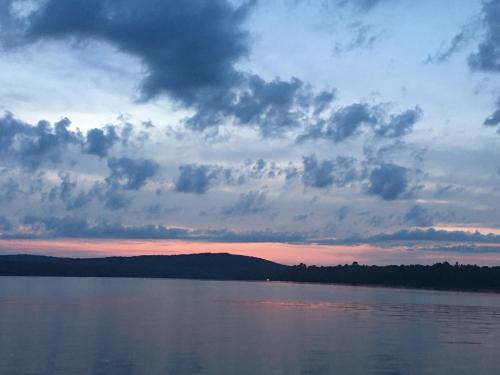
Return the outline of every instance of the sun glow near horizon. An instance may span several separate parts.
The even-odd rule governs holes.
[[[375,265],[400,264],[430,264],[441,261],[456,262],[464,264],[500,265],[500,254],[493,252],[472,254],[451,252],[442,247],[435,248],[423,246],[359,244],[355,245],[327,245],[311,244],[267,243],[239,243],[203,242],[172,240],[121,240],[115,239],[99,240],[77,239],[46,239],[42,240],[0,240],[0,254],[30,254],[63,257],[97,257],[120,256],[161,255],[172,255],[202,253],[229,253],[238,255],[251,256],[289,265],[304,263],[308,265],[328,265],[349,264],[356,261],[362,264]]]

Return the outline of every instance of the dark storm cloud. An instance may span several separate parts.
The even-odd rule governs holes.
[[[407,192],[409,182],[408,181],[408,169],[392,164],[383,164],[372,171],[369,177],[369,181],[368,194],[376,195],[385,200],[394,200],[400,197]]]
[[[333,185],[341,187],[359,178],[359,174],[355,166],[355,159],[344,157],[338,157],[333,160],[326,160],[318,161],[315,155],[312,155],[303,157],[303,163],[302,182],[307,186],[317,188],[325,188]]]
[[[86,134],[85,141],[83,151],[88,154],[93,154],[98,156],[102,158],[107,156],[109,149],[120,139],[114,126],[109,125],[102,129],[96,128],[89,130]]]
[[[81,141],[81,134],[68,129],[70,125],[70,121],[65,118],[53,124],[43,120],[34,125],[23,122],[15,118],[12,113],[7,112],[0,119],[0,155],[4,161],[9,161],[29,169],[37,169],[43,161],[49,161],[53,163],[57,163],[62,161],[61,155],[68,145],[79,145]]]
[[[355,103],[338,109],[332,113],[330,117],[326,120],[322,119],[309,127],[306,131],[297,138],[298,143],[311,139],[326,139],[338,143],[344,141],[357,135],[365,128],[373,131],[376,137],[395,138],[399,138],[408,134],[412,131],[415,124],[423,116],[423,112],[419,106],[396,115],[388,113],[386,109],[381,105],[374,106],[364,103]]]
[[[251,191],[245,194],[241,194],[237,202],[233,205],[229,207],[224,208],[222,212],[226,215],[249,215],[261,213],[266,211],[270,208],[267,202],[267,197],[265,192],[261,191]]]
[[[126,190],[137,190],[144,186],[148,180],[154,177],[159,168],[159,164],[150,159],[133,159],[126,157],[122,157],[120,158],[109,158],[107,162],[110,172],[108,180]]]
[[[185,193],[204,194],[213,185],[222,181],[230,181],[232,177],[232,170],[215,165],[190,164],[179,166],[179,175],[175,183],[175,191]]]

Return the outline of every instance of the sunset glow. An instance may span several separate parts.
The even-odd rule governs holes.
[[[494,252],[477,254],[463,253],[451,253],[446,251],[432,250],[433,246],[427,245],[428,250],[413,246],[380,246],[365,244],[352,246],[272,243],[218,243],[160,240],[156,241],[142,240],[89,240],[59,239],[57,240],[0,240],[0,254],[24,253],[71,257],[133,256],[142,255],[170,255],[212,252],[217,253],[228,253],[258,257],[280,263],[291,265],[300,263],[322,265],[350,264],[355,261],[364,264],[430,264],[440,261],[457,262],[465,264],[479,264],[500,265],[500,254]]]

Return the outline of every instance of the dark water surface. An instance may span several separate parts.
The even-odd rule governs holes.
[[[489,294],[284,283],[132,279],[0,277],[0,374],[312,374],[500,374],[500,295]]]

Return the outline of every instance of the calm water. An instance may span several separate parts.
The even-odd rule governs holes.
[[[292,374],[500,374],[500,295],[284,283],[228,282],[181,280],[45,278],[0,277],[0,374]]]

